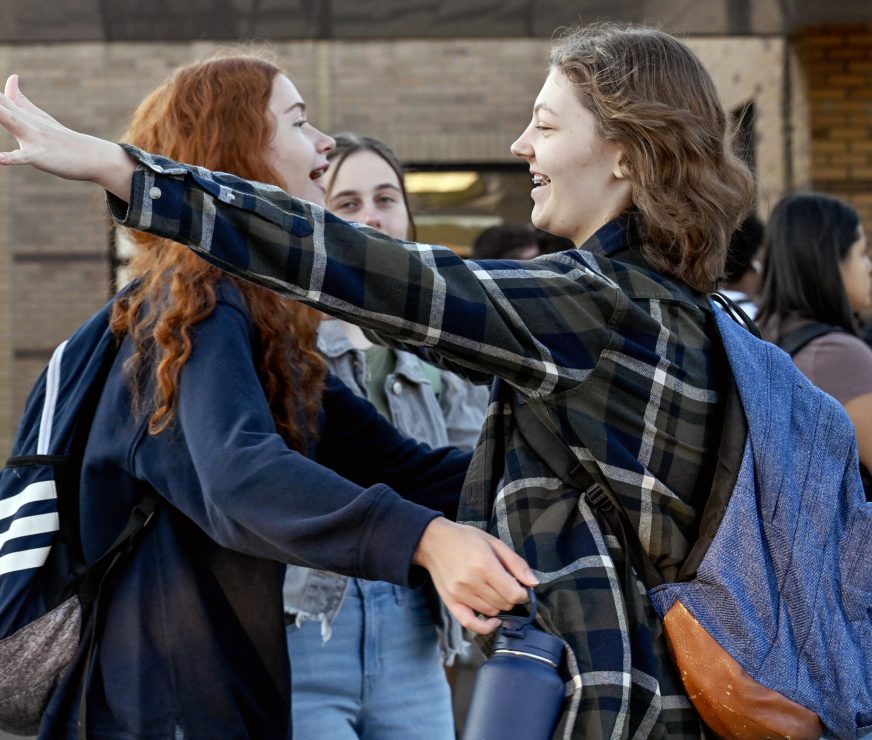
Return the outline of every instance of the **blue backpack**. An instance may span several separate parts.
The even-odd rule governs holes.
[[[721,737],[855,738],[872,730],[872,504],[865,501],[853,426],[840,403],[811,384],[781,349],[758,338],[737,321],[730,305],[716,296],[703,306],[710,318],[712,338],[720,337],[729,369],[718,463],[708,500],[701,514],[699,536],[674,582],[665,582],[646,554],[625,510],[614,494],[594,484],[555,431],[536,398],[517,405],[519,427],[529,443],[561,479],[581,491],[610,530],[621,541],[663,622],[666,638],[689,695],[701,718]]]
[[[12,453],[0,473],[0,683],[0,729],[21,734],[36,733],[43,710],[57,684],[83,642],[88,650],[86,667],[94,650],[99,596],[112,571],[154,513],[158,494],[145,490],[127,525],[106,553],[88,568],[84,564],[79,529],[79,485],[83,452],[99,398],[119,344],[109,328],[111,301],[58,347],[30,393],[13,444]]]

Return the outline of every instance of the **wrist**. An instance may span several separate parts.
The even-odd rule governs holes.
[[[129,202],[133,175],[136,164],[120,145],[110,142],[90,137],[94,143],[95,151],[94,161],[100,166],[97,171],[91,179],[105,190],[111,193],[125,202]]]
[[[425,528],[421,536],[412,558],[412,564],[427,568],[432,561],[432,555],[439,548],[435,543],[445,526],[450,524],[444,517],[438,516],[431,520]]]

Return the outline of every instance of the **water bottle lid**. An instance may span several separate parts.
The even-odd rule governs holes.
[[[521,653],[545,660],[555,665],[559,665],[563,652],[563,641],[559,638],[542,631],[533,624],[537,609],[537,604],[534,592],[528,588],[528,593],[530,597],[530,614],[527,618],[510,615],[502,617],[502,626],[498,629],[493,647],[494,653],[509,651],[513,653]]]

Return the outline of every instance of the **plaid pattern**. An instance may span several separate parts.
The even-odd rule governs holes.
[[[577,457],[596,480],[619,496],[639,531],[642,542],[667,579],[673,578],[695,535],[697,495],[708,489],[719,425],[719,393],[704,316],[684,289],[637,264],[629,218],[607,224],[580,249],[523,262],[469,262],[443,247],[396,242],[370,229],[348,224],[310,203],[293,199],[278,189],[176,164],[129,147],[128,152],[142,163],[134,177],[130,208],[110,198],[110,209],[121,223],[187,244],[209,261],[230,272],[377,331],[389,343],[424,346],[456,365],[498,375],[482,436],[465,485],[459,519],[493,533],[527,559],[542,582],[538,592],[542,626],[567,641],[567,698],[556,738],[701,737],[705,734],[666,653],[661,627],[641,585],[627,565],[618,541],[600,526],[583,496],[563,485],[519,437],[507,399],[512,392],[542,399]]]

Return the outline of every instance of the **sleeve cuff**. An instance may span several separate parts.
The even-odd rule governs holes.
[[[426,579],[426,569],[412,564],[413,556],[424,531],[431,521],[441,515],[435,511],[402,499],[396,492],[386,487],[383,495],[378,498],[369,517],[370,523],[361,541],[358,552],[358,567],[362,577],[372,580],[383,580],[407,587],[419,585]]]

